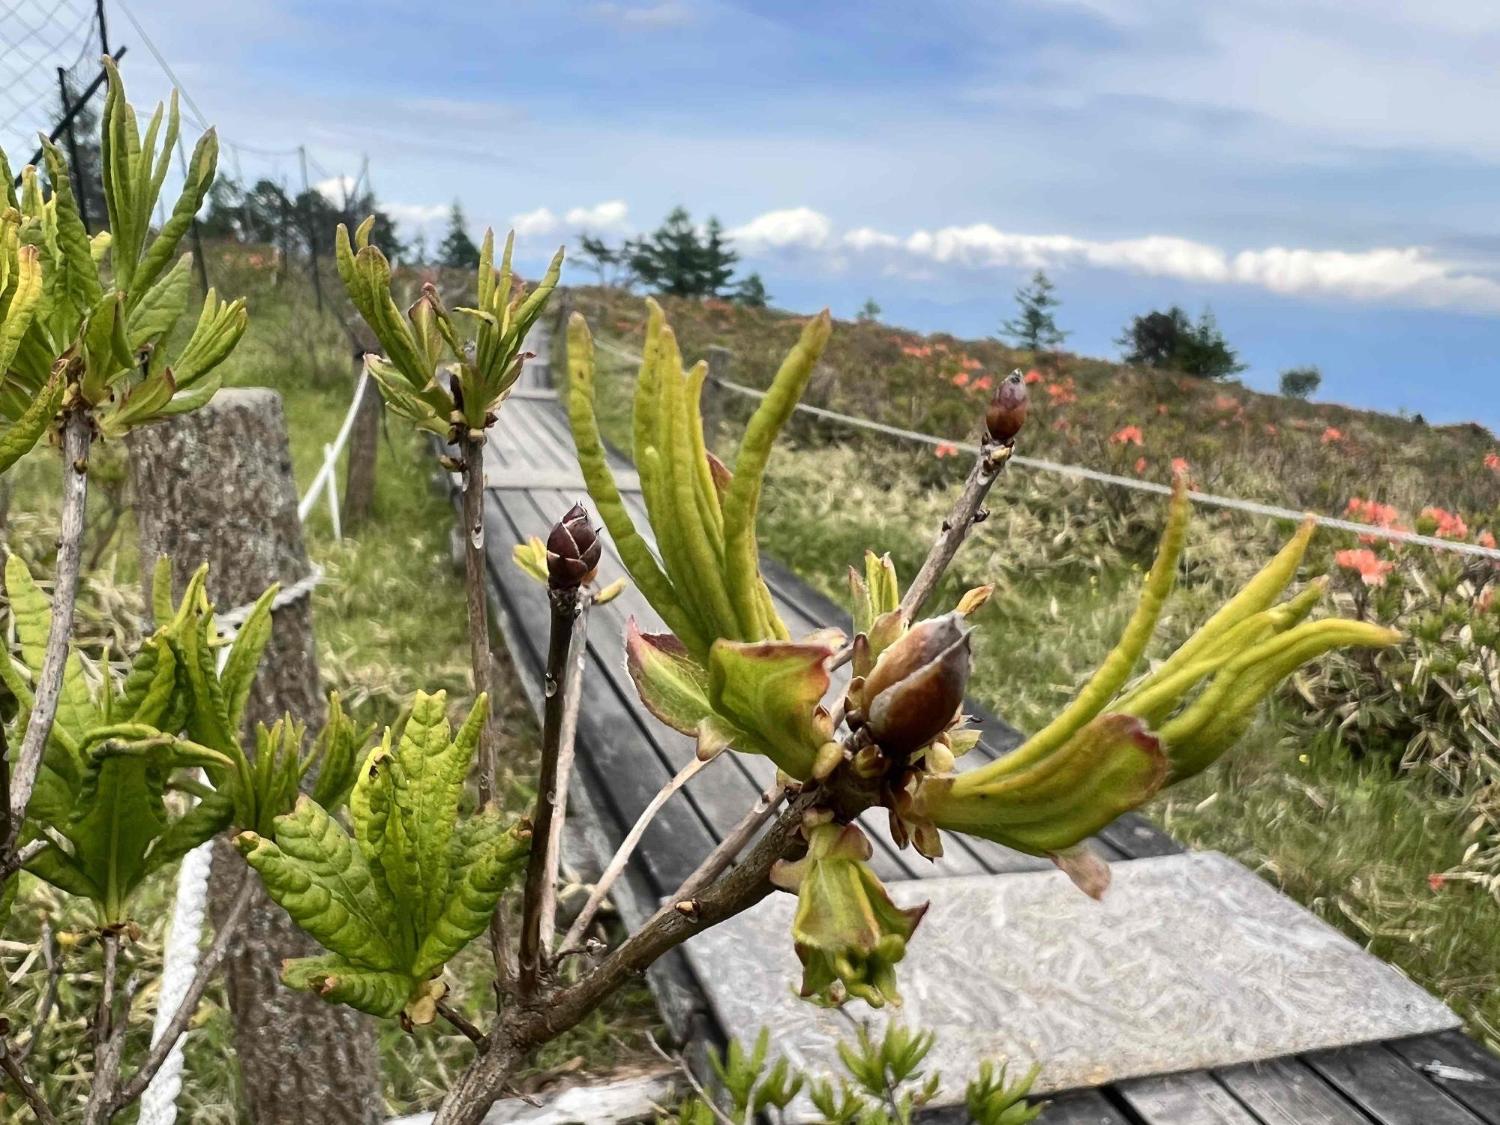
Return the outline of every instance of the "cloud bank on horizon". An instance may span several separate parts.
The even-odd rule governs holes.
[[[1097,269],[1204,284],[1252,286],[1280,296],[1330,298],[1485,314],[1500,314],[1500,280],[1464,269],[1462,263],[1420,246],[1343,250],[1277,246],[1233,250],[1183,237],[1156,235],[1102,241],[1065,234],[1031,234],[1003,230],[986,221],[899,233],[863,226],[840,231],[830,217],[808,206],[770,210],[726,231],[737,251],[748,261],[788,261],[833,273],[862,272],[919,279],[936,271]],[[634,232],[625,200],[615,200],[556,212],[545,206],[511,216],[511,226],[522,241],[573,237],[582,232],[622,236]],[[395,205],[398,215],[415,209]]]

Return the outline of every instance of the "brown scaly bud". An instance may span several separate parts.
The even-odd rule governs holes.
[[[1003,380],[995,390],[987,407],[985,417],[986,430],[991,441],[1002,444],[1010,444],[1024,425],[1028,410],[1028,392],[1020,371],[1016,370]]]
[[[949,726],[962,704],[972,665],[969,635],[962,615],[957,612],[919,622],[882,653],[864,683],[863,696],[867,703],[865,718],[873,740],[890,753],[909,754],[928,744]]]
[[[584,508],[576,503],[552,529],[547,539],[546,554],[550,587],[559,590],[575,589],[593,578],[601,556],[602,546]]]

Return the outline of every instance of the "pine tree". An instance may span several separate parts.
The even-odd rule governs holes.
[[[716,296],[731,279],[738,254],[731,249],[717,218],[710,217],[707,226],[707,235],[702,254],[701,287],[703,296]],[[761,291],[764,296],[764,286],[760,285]],[[758,275],[756,281],[759,285]]]
[[[655,232],[626,244],[622,254],[632,272],[645,285],[660,294],[700,298],[716,295],[730,280],[738,255],[731,249],[718,221],[711,218],[701,236],[682,206],[671,211],[662,225]]]
[[[449,267],[471,269],[477,267],[479,260],[479,249],[467,232],[464,214],[460,203],[456,199],[450,213],[448,230],[436,250],[436,263]]]
[[[601,238],[585,233],[580,235],[578,248],[575,257],[582,264],[590,266],[596,273],[600,287],[610,287],[612,279],[611,270],[624,264],[629,249],[628,245],[618,248],[612,248]]]
[[[1055,296],[1053,284],[1042,270],[1037,270],[1028,286],[1024,286],[1015,293],[1020,315],[1001,326],[1001,333],[1009,337],[1019,346],[1036,353],[1053,351],[1062,343],[1067,334],[1059,329],[1051,312],[1061,304]]]
[[[1195,325],[1181,307],[1173,306],[1165,312],[1155,311],[1133,318],[1118,342],[1127,350],[1123,362],[1145,367],[1170,369],[1209,379],[1223,378],[1242,370],[1245,366],[1224,338],[1211,311],[1205,310]]]
[[[758,272],[753,272],[740,282],[732,298],[738,303],[749,308],[763,308],[767,307],[770,297]]]
[[[882,310],[880,305],[872,297],[867,299],[858,311],[856,319],[861,323],[872,323],[878,320]]]

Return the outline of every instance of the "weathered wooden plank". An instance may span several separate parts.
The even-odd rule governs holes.
[[[1433,1035],[1392,1041],[1386,1046],[1490,1125],[1500,1125],[1500,1058],[1461,1032],[1452,1031]]]
[[[1130,1080],[1116,1084],[1114,1088],[1145,1125],[1258,1125],[1259,1120],[1209,1074],[1201,1071],[1181,1074]]]
[[[1369,1125],[1370,1118],[1356,1109],[1305,1064],[1295,1059],[1275,1059],[1269,1061],[1221,1069],[1214,1074],[1220,1083],[1267,1125]]]
[[[1432,1082],[1423,1074],[1380,1043],[1308,1053],[1304,1058],[1310,1066],[1379,1125],[1483,1125],[1482,1119]]]
[[[1040,1117],[1035,1119],[1043,1125],[1133,1125],[1132,1121],[1098,1091],[1087,1090],[1061,1094],[1048,1099]],[[964,1107],[955,1106],[942,1108],[921,1114],[918,1118],[922,1125],[972,1125],[972,1119]]]

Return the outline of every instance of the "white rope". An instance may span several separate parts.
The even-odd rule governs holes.
[[[1198,504],[1280,519],[1299,521],[1311,515],[1321,527],[1500,561],[1500,549],[1385,527],[1238,498],[1189,490],[1188,497]],[[1010,458],[1010,464],[1155,494],[1170,495],[1169,485],[1122,476],[1093,469],[1016,454]],[[977,454],[980,448],[972,443],[943,438],[825,409],[800,402],[794,409],[813,416],[915,442],[951,448]],[[748,397],[763,399],[767,392],[712,376],[717,386]],[[636,363],[643,362],[640,356],[603,341],[595,341],[597,347]]]
[[[342,452],[352,431],[354,420],[370,379],[368,361],[363,366],[351,403],[338,433],[330,447],[325,447],[325,459],[305,494],[299,501],[298,510],[299,520],[305,522],[314,505],[337,471],[336,459]]]
[[[212,842],[206,842],[184,856],[177,873],[173,911],[164,951],[162,976],[151,1041],[156,1044],[171,1022],[197,972],[211,865]],[[181,1090],[184,1059],[182,1039],[178,1040],[142,1095],[138,1119],[139,1125],[174,1125],[177,1116],[176,1099]],[[333,443],[325,448],[325,460],[298,506],[299,521],[305,521],[322,491],[331,484],[337,457],[345,446],[370,379],[367,363],[363,369],[348,411]],[[271,601],[273,612],[310,595],[325,575],[315,563],[307,575],[280,590]],[[233,635],[242,625],[256,602],[250,602],[214,616],[219,631]],[[231,645],[224,643],[217,654],[221,672]]]

